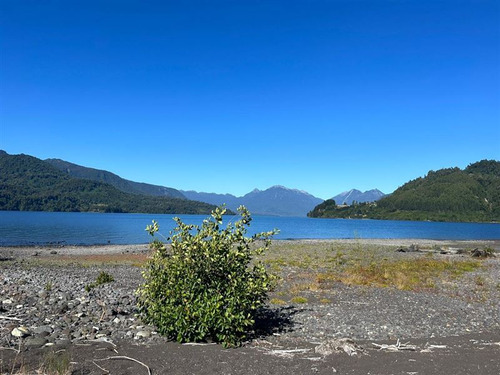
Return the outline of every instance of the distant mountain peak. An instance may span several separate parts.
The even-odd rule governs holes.
[[[368,190],[364,192],[365,194],[368,193],[378,193],[382,195],[387,195],[378,189],[370,189],[372,190]]]
[[[364,202],[371,202],[376,201],[385,196],[385,194],[377,189],[373,189],[363,192],[357,189],[352,189],[341,193],[337,195],[332,198],[338,204],[346,204],[350,205],[354,201],[359,203]]]
[[[267,189],[268,190],[275,189],[279,189],[294,192],[307,195],[312,196],[311,194],[303,190],[302,190],[291,188],[286,187],[282,185],[274,185]]]
[[[275,185],[263,190],[255,189],[241,197],[237,197],[229,194],[198,193],[190,191],[182,191],[188,199],[191,199],[218,205],[222,204],[226,204],[229,209],[236,210],[237,206],[244,205],[254,214],[282,216],[304,216],[315,206],[323,201],[323,200],[312,195],[306,192],[295,189],[291,189],[281,185]]]

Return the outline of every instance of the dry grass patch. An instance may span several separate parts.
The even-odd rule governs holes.
[[[315,292],[320,291],[321,287],[318,282],[313,279],[311,282],[307,282],[299,283],[293,285],[289,288],[289,292],[292,294],[299,293],[297,292],[310,291]]]
[[[19,375],[69,375],[73,373],[70,355],[64,350],[62,350],[57,352],[51,351],[44,355],[41,363],[36,368],[33,364],[29,365],[25,363],[25,358],[21,355],[17,354],[8,370],[2,367],[2,362],[0,359],[0,374]]]
[[[481,267],[481,262],[474,260],[467,260],[463,261],[443,259],[435,259],[427,257],[409,259],[394,261],[386,261],[372,262],[368,265],[356,264],[347,266],[342,272],[334,273],[324,273],[317,276],[318,283],[322,283],[330,281],[339,281],[347,284],[383,287],[393,287],[402,290],[409,290],[430,289],[435,287],[435,284],[438,279],[454,279],[459,277],[466,272],[471,272]]]
[[[284,300],[276,298],[272,298],[269,302],[271,303],[269,304],[280,305],[284,305],[287,303]]]
[[[141,253],[143,254],[131,254],[127,253],[125,254],[100,254],[78,255],[62,255],[57,257],[39,258],[34,262],[48,266],[52,265],[54,266],[79,265],[85,267],[111,265],[109,266],[118,265],[124,265],[140,267],[144,264],[149,257],[149,254]]]
[[[343,266],[348,263],[357,262],[361,262],[369,257],[383,257],[388,251],[392,253],[396,247],[391,246],[364,244],[364,245],[349,243],[333,243],[329,241],[314,241],[308,242],[296,241],[275,241],[262,260],[270,267],[272,271],[280,271],[284,268],[289,268],[315,270],[336,269]]]
[[[51,352],[46,355],[44,359],[44,362],[42,366],[41,370],[43,374],[58,375],[68,375],[72,373],[71,368],[70,357],[68,353],[65,351],[59,353],[55,352]]]
[[[298,296],[291,298],[291,302],[297,304],[303,304],[308,302],[308,299],[304,297]]]
[[[482,267],[482,261],[478,259],[458,257],[444,257],[431,253],[402,253],[396,252],[397,245],[383,245],[352,242],[346,243],[286,241],[275,243],[263,260],[268,264],[272,272],[279,274],[282,278],[278,289],[290,295],[296,295],[305,292],[317,293],[335,288],[335,282],[342,282],[346,284],[366,286],[385,287],[416,291],[433,289],[437,287],[457,285],[457,281],[463,274],[477,270]],[[479,286],[486,283],[481,276],[475,279],[475,284]]]

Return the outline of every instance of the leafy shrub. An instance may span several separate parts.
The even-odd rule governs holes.
[[[104,271],[102,271],[98,276],[96,279],[96,283],[97,285],[101,285],[107,283],[113,282],[114,280],[113,276],[108,273]]]
[[[108,273],[104,271],[100,271],[102,272],[97,276],[96,281],[85,286],[85,290],[88,292],[94,288],[100,285],[107,283],[113,282],[114,280],[113,276]]]
[[[53,282],[51,281],[47,281],[46,285],[45,283],[45,288],[44,288],[46,292],[52,291],[53,287]]]
[[[146,265],[143,275],[145,281],[137,291],[139,309],[143,319],[148,323],[155,325],[159,333],[179,342],[201,341],[210,339],[228,346],[240,344],[254,323],[256,310],[263,306],[272,283],[272,279],[261,262],[252,261],[254,256],[261,254],[269,248],[271,238],[277,231],[260,233],[250,237],[244,236],[251,221],[250,212],[243,206],[238,209],[241,218],[233,224],[229,223],[225,229],[221,229],[222,217],[227,210],[219,208],[212,212],[211,218],[205,219],[201,226],[184,224],[179,218],[175,218],[177,226],[171,233],[171,245],[170,250],[158,240],[153,242],[154,253]],[[158,224],[155,221],[145,229],[153,236],[158,230]],[[258,240],[263,240],[258,245],[254,243]]]

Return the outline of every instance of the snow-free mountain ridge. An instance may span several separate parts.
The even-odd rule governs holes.
[[[289,216],[305,216],[313,208],[323,200],[303,191],[296,189],[291,189],[280,185],[276,185],[264,190],[255,189],[240,198],[230,194],[220,194],[190,191],[180,191],[189,199],[196,200],[217,205],[226,204],[226,206],[232,210],[236,210],[241,205],[246,206],[253,214],[262,215]]]
[[[109,171],[91,168],[72,163],[59,159],[47,159],[44,161],[73,177],[87,179],[100,182],[107,183],[126,193],[139,194],[153,196],[162,196],[183,199],[186,198],[176,189],[169,187],[131,181],[123,178]]]
[[[189,190],[184,191],[169,187],[136,182],[124,179],[109,171],[91,168],[72,163],[59,159],[46,159],[45,162],[65,173],[73,177],[86,179],[109,184],[123,192],[151,196],[177,198],[197,201],[219,206],[224,204],[231,210],[235,212],[240,205],[246,206],[252,214],[261,215],[286,216],[304,216],[316,206],[324,200],[314,196],[302,190],[294,189],[280,185],[276,185],[264,190],[255,189],[243,196],[238,197],[231,194],[224,194],[200,192]],[[379,200],[384,194],[376,189],[363,192],[353,189],[333,197],[338,204],[346,203],[350,204],[354,201],[361,202]]]

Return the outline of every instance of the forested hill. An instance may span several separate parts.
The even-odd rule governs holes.
[[[215,206],[204,203],[182,199],[163,197],[152,197],[127,193],[123,192],[108,184],[85,179],[74,178],[43,161],[34,157],[26,155],[10,155],[4,152],[0,152],[0,210],[33,211],[70,211],[93,212],[130,212],[153,213],[202,214],[208,214]]]
[[[338,207],[333,200],[326,201],[314,208],[307,216],[314,217],[349,218],[363,218],[409,220],[458,221],[500,221],[500,161],[484,160],[470,165],[463,170],[456,168],[449,168],[436,171],[431,171],[424,177],[410,181],[399,188],[394,192],[375,203],[366,203],[353,205],[346,207]]]
[[[179,191],[173,188],[143,183],[136,182],[124,179],[117,175],[108,171],[85,167],[59,159],[46,159],[45,161],[60,170],[68,174],[73,177],[82,178],[109,184],[126,193],[141,194],[155,196],[162,196],[185,199],[186,197]]]

